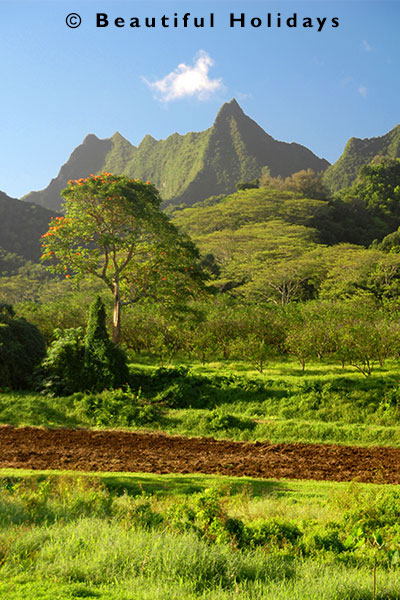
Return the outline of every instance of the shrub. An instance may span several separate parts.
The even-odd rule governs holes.
[[[224,413],[217,409],[215,409],[203,417],[203,421],[206,428],[212,431],[224,431],[232,429],[245,430],[250,429],[250,430],[255,428],[256,424],[253,420],[245,418],[238,417],[229,413]]]
[[[129,379],[129,373],[124,352],[114,345],[108,337],[105,322],[105,308],[101,299],[97,298],[91,306],[86,335],[84,336],[82,328],[74,328],[63,330],[55,330],[55,339],[49,348],[46,358],[42,365],[42,385],[44,389],[56,395],[69,395],[82,390],[98,392],[107,388],[117,388],[127,384]]]
[[[127,384],[129,379],[129,371],[126,362],[126,357],[123,351],[119,348],[109,339],[105,322],[105,308],[100,296],[91,305],[88,324],[84,342],[84,373],[86,384],[85,388],[95,391],[100,391],[106,388],[116,388]]]
[[[84,384],[84,376],[83,372],[84,362],[83,328],[71,328],[64,330],[56,329],[54,332],[55,339],[48,349],[46,357],[42,364],[41,370],[42,384],[43,389],[56,395],[69,395],[79,390]]]
[[[128,390],[116,389],[118,390],[105,390],[101,393],[93,394],[76,394],[74,401],[75,408],[84,413],[85,418],[89,420],[93,425],[100,426],[143,426],[158,420],[161,418],[161,411],[159,407],[149,404],[144,404],[140,397],[135,395]]]
[[[202,401],[198,390],[191,387],[190,383],[183,380],[184,381],[178,381],[170,385],[155,396],[155,401],[162,403],[171,408],[202,408],[204,405]]]
[[[245,528],[243,522],[239,519],[229,517],[222,501],[221,492],[214,488],[209,488],[196,496],[192,508],[186,503],[172,505],[168,513],[168,521],[172,529],[182,532],[192,530],[200,537],[212,543],[220,544],[229,543],[237,547],[241,547],[244,542],[244,534]]]
[[[0,386],[19,388],[26,388],[31,386],[35,367],[38,365],[45,355],[46,349],[44,338],[36,326],[28,322],[23,318],[16,318],[10,305],[0,305]]]
[[[247,529],[247,535],[248,541],[251,546],[258,546],[283,548],[287,546],[294,546],[301,537],[302,536],[302,532],[295,524],[277,519],[270,519],[272,520],[251,524]]]

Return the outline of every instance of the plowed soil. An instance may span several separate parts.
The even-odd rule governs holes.
[[[185,438],[153,433],[137,433],[116,431],[66,430],[68,429],[49,430],[31,427],[19,428],[0,426],[0,468],[52,469],[59,470],[141,472],[161,473],[200,473],[263,478],[280,478],[370,482],[400,484],[400,449],[384,447],[363,447],[297,443],[291,444],[247,443],[242,442],[220,441],[208,438]]]

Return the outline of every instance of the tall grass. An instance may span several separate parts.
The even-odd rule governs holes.
[[[372,599],[372,548],[341,548],[332,544],[334,530],[343,540],[355,523],[364,528],[365,535],[384,526],[397,544],[400,498],[395,486],[318,486],[325,493],[316,507],[307,497],[306,490],[312,491],[311,484],[306,484],[296,507],[290,482],[286,482],[281,498],[277,495],[254,498],[247,487],[233,494],[211,491],[184,498],[175,496],[151,497],[147,495],[132,496],[110,492],[101,482],[99,477],[56,476],[41,478],[3,479],[1,487],[0,558],[0,597],[14,599],[63,599],[89,597],[119,599],[149,599],[246,598],[325,600]],[[242,519],[254,530],[262,524],[269,527],[269,536],[259,545],[250,544],[241,549],[231,542],[211,540],[208,531],[199,532],[195,527],[177,529],[167,518],[171,511],[185,507],[195,512],[195,526],[205,517],[198,511],[203,507],[212,507]],[[400,597],[400,572],[382,558],[378,566],[377,598],[395,599]],[[295,523],[301,533],[300,537],[290,538],[290,528]],[[286,534],[286,538],[278,538],[277,523]],[[330,487],[336,490],[333,496],[327,493]]]

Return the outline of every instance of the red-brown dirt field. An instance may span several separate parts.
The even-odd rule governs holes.
[[[0,468],[52,469],[57,470],[139,472],[160,473],[198,473],[265,478],[280,478],[367,482],[400,484],[400,449],[384,447],[365,447],[294,443],[290,444],[250,443],[216,440],[209,438],[187,438],[156,433],[138,433],[112,430],[104,431],[62,429],[53,430],[29,427],[17,428],[5,425],[0,427]]]

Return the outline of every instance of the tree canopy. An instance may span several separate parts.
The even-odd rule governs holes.
[[[388,234],[400,225],[400,159],[394,159],[386,157],[377,156],[368,164],[363,166],[360,170],[359,175],[355,183],[343,193],[344,199],[355,198],[359,198],[363,200],[367,208],[373,216],[383,221],[389,230]]]
[[[119,344],[121,323],[121,307],[125,304],[134,303],[146,297],[165,297],[168,301],[191,293],[201,277],[197,265],[198,253],[192,242],[186,237],[180,234],[165,214],[160,211],[161,199],[158,190],[150,183],[104,172],[84,179],[71,180],[63,191],[65,216],[54,217],[48,231],[43,236],[43,251],[42,260],[48,262],[50,270],[62,274],[68,279],[73,278],[80,279],[88,275],[102,280],[114,296],[113,341]]]

